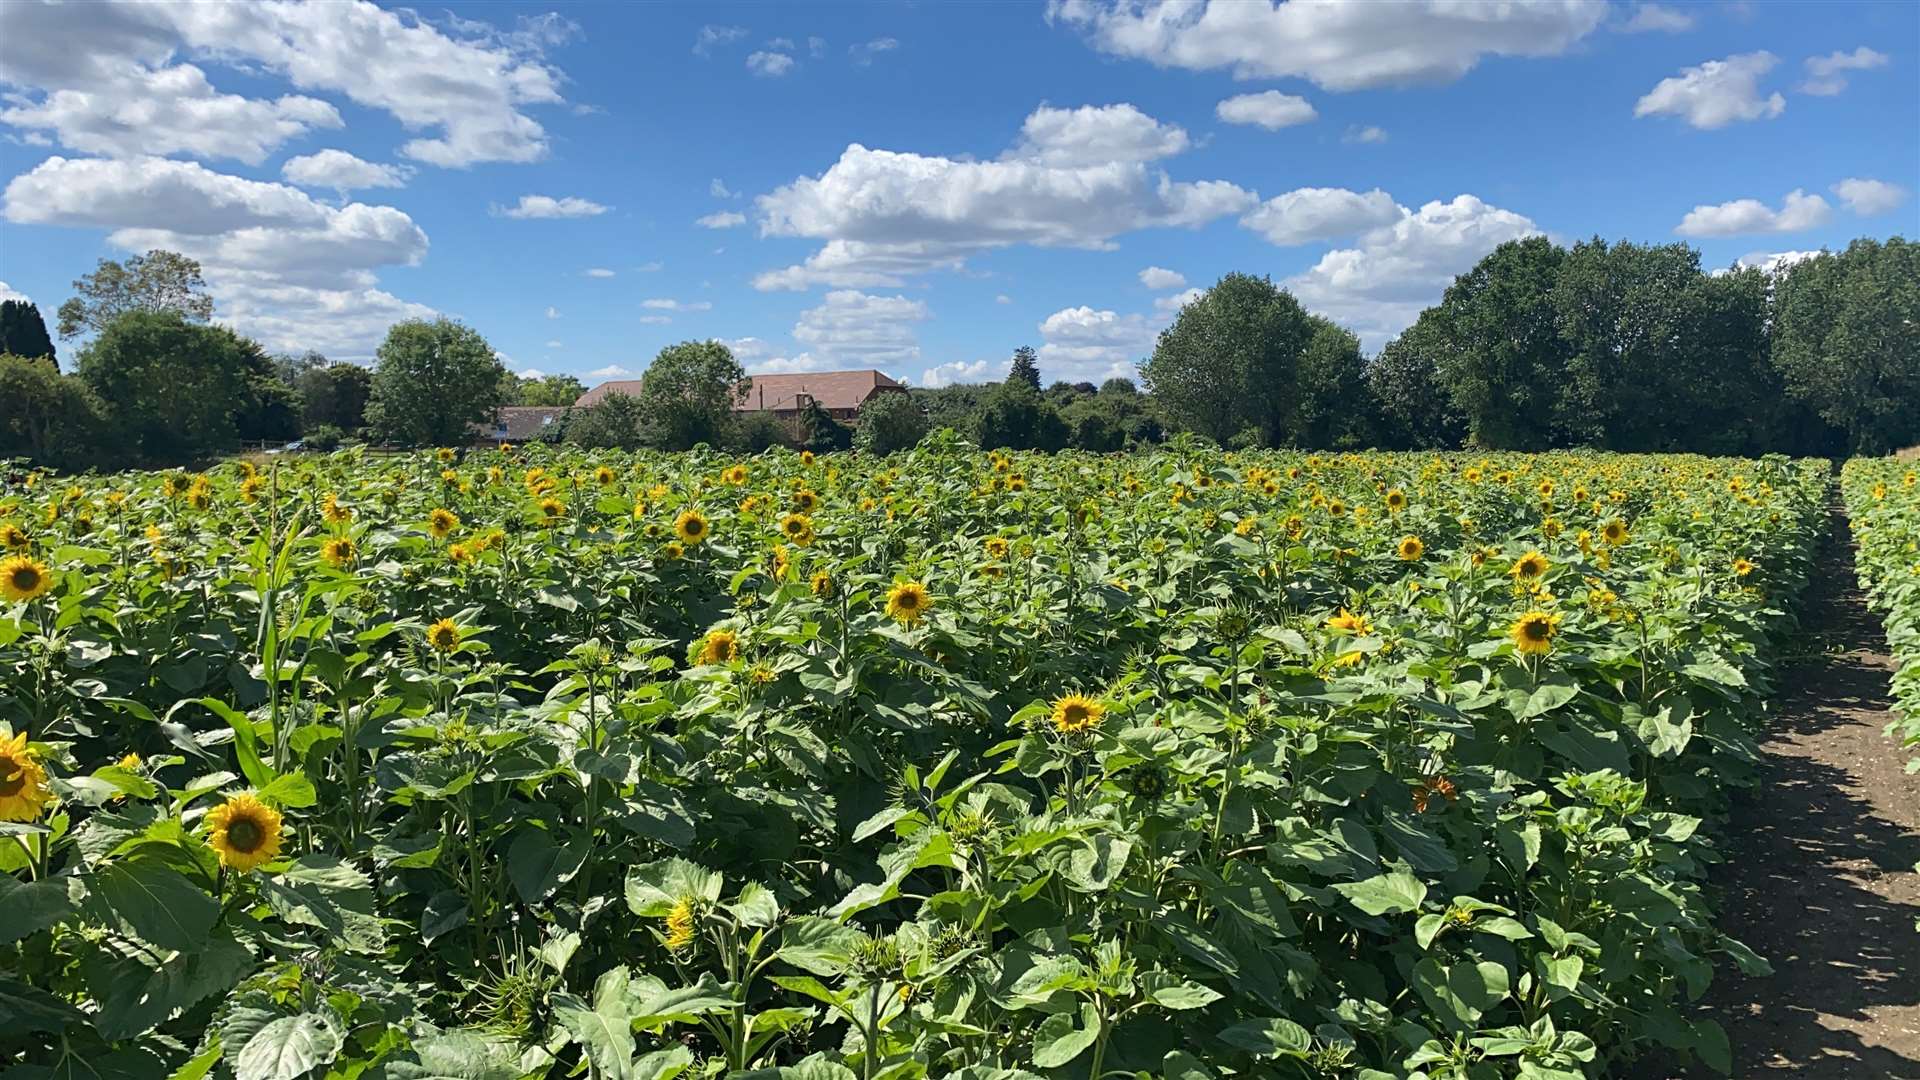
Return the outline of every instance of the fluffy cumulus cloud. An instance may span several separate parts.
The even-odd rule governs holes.
[[[642,301],[642,307],[651,310],[686,312],[699,312],[711,310],[713,306],[710,301],[682,301],[671,298],[650,298]]]
[[[1371,125],[1364,126],[1354,125],[1348,128],[1342,137],[1342,142],[1350,144],[1376,144],[1385,143],[1388,139],[1388,134],[1382,127]]]
[[[796,62],[791,55],[775,51],[761,50],[750,53],[746,60],[747,69],[756,76],[765,77],[778,77],[789,73],[795,66]]]
[[[11,287],[5,281],[0,281],[0,302],[13,301],[23,303],[31,302],[27,295],[19,292]]]
[[[1777,273],[1799,262],[1825,254],[1823,251],[1786,251],[1782,252],[1754,252],[1743,256],[1736,261],[1737,266],[1743,268],[1758,268],[1770,274]]]
[[[1156,311],[1170,318],[1176,315],[1188,305],[1204,296],[1204,291],[1196,287],[1185,289],[1177,293],[1156,298],[1154,302]]]
[[[1847,178],[1833,185],[1831,189],[1842,201],[1851,212],[1861,216],[1873,216],[1889,212],[1903,204],[1909,195],[1908,191],[1899,185],[1875,179]]]
[[[290,158],[282,165],[281,174],[288,181],[306,187],[331,189],[342,192],[358,189],[404,187],[413,174],[411,167],[369,162],[340,149],[325,149],[316,153]]]
[[[1886,55],[1865,46],[1860,46],[1851,52],[1839,51],[1822,56],[1809,57],[1803,62],[1808,78],[1799,88],[1801,92],[1819,96],[1832,96],[1843,92],[1848,84],[1845,72],[1868,70],[1886,65],[1889,59]]]
[[[896,50],[900,44],[896,39],[889,37],[881,37],[862,43],[857,43],[849,47],[849,56],[856,66],[869,66],[877,55]]]
[[[1720,237],[1751,234],[1796,232],[1819,227],[1831,220],[1832,209],[1823,197],[1797,189],[1785,196],[1780,208],[1774,209],[1757,199],[1745,198],[1714,205],[1698,205],[1686,215],[1674,231],[1679,235],[1693,237]]]
[[[55,156],[13,179],[6,187],[0,213],[14,224],[107,229],[109,243],[128,252],[165,247],[201,260],[220,318],[274,349],[314,349],[346,356],[365,356],[391,321],[430,314],[431,308],[401,301],[374,288],[376,268],[419,263],[427,251],[428,238],[406,214],[394,208],[354,203],[334,208],[295,188],[217,173],[198,164],[153,157],[126,159],[71,159]]]
[[[1003,379],[1010,367],[1010,361],[982,359],[973,361],[952,361],[928,367],[922,373],[917,385],[930,388],[995,381]]]
[[[727,211],[708,214],[696,219],[695,224],[701,227],[709,229],[726,229],[740,226],[746,223],[746,216],[738,212]]]
[[[1634,5],[1631,16],[1619,25],[1620,31],[1628,33],[1646,33],[1651,32],[1680,33],[1691,29],[1696,21],[1692,14],[1659,3],[1640,3]]]
[[[1560,54],[1600,25],[1609,10],[1605,0],[1510,0],[1497,4],[1436,0],[1413,0],[1403,3],[1307,3],[1261,0],[1051,0],[1048,19],[1083,31],[1095,48],[1107,53],[1190,70],[1230,70],[1237,78],[1304,78],[1330,91],[1352,91],[1384,86],[1447,82],[1461,77],[1486,56],[1540,57]]]
[[[1664,79],[1635,104],[1635,117],[1667,115],[1679,117],[1695,128],[1712,130],[1739,121],[1754,121],[1779,117],[1785,109],[1785,99],[1778,91],[1763,96],[1759,81],[1778,64],[1778,58],[1769,52],[1760,51],[1732,56],[1682,69],[1681,74]]]
[[[899,295],[891,296],[874,295],[851,289],[828,291],[820,305],[802,312],[792,332],[793,338],[806,346],[809,361],[819,363],[822,368],[900,366],[916,361],[920,354],[914,327],[930,316],[924,302]]]
[[[1241,224],[1278,246],[1300,245],[1351,236],[1371,228],[1397,222],[1405,213],[1386,192],[1378,189],[1363,193],[1337,188],[1302,188],[1274,197],[1240,219]]]
[[[616,276],[616,271],[608,268],[595,267],[583,271],[584,276],[599,279],[604,279],[611,278]]]
[[[609,379],[632,377],[635,373],[631,370],[617,364],[611,364],[587,372],[588,376],[594,378]]]
[[[1038,328],[1043,342],[1038,353],[1048,380],[1097,381],[1112,377],[1138,377],[1136,363],[1150,354],[1164,322],[1138,314],[1125,314],[1079,306],[1056,311],[1041,322]]]
[[[1181,289],[1187,284],[1183,275],[1175,271],[1155,266],[1150,266],[1139,272],[1138,278],[1145,287],[1155,290]]]
[[[823,243],[803,264],[761,274],[754,283],[760,289],[859,288],[899,285],[908,275],[960,267],[971,254],[1014,245],[1106,249],[1123,233],[1150,227],[1194,227],[1253,208],[1258,196],[1226,181],[1177,181],[1152,163],[1189,145],[1186,133],[1124,105],[1081,109],[1040,108],[1029,117],[1015,146],[998,160],[976,161],[850,145],[821,176],[800,178],[756,200],[762,236],[811,238]]]
[[[1309,122],[1317,118],[1317,111],[1305,98],[1270,90],[1264,92],[1239,95],[1220,101],[1216,107],[1216,116],[1226,123],[1258,125],[1270,131]]]
[[[545,195],[523,195],[515,206],[507,207],[494,206],[489,209],[492,215],[518,219],[541,219],[574,218],[597,216],[608,211],[609,207],[583,198],[570,196],[557,198]]]
[[[329,3],[155,4],[126,0],[97,0],[78,18],[74,5],[20,0],[7,6],[6,34],[0,36],[0,80],[22,90],[1,122],[48,132],[71,150],[120,156],[184,153],[257,162],[279,144],[311,128],[339,126],[339,113],[311,94],[335,94],[366,108],[385,111],[416,136],[399,147],[402,156],[441,167],[538,160],[548,152],[548,135],[528,107],[563,103],[560,73],[544,62],[539,50],[556,40],[550,20],[524,20],[520,32],[503,33],[473,22],[444,31],[405,9],[387,10],[365,0]],[[214,89],[199,65],[174,62],[180,56],[283,77],[300,93],[271,100],[248,99]]]
[[[1307,308],[1331,318],[1358,333],[1369,348],[1376,348],[1415,320],[1421,310],[1437,302],[1454,277],[1466,271],[1501,243],[1541,233],[1533,221],[1520,214],[1487,204],[1473,195],[1462,194],[1449,201],[1430,201],[1417,211],[1402,211],[1399,220],[1363,233],[1355,246],[1328,251],[1311,269],[1287,279],[1284,284]]]
[[[749,31],[744,27],[710,24],[701,27],[696,36],[696,40],[692,51],[697,55],[705,56],[710,55],[715,47],[735,42],[745,37]]]

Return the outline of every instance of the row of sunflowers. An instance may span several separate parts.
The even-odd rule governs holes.
[[[1689,1009],[1720,962],[1765,963],[1716,927],[1702,885],[1726,791],[1753,778],[1762,707],[1823,520],[1827,463],[1664,456],[1230,453],[1184,441],[1134,457],[982,453],[938,435],[903,456],[584,453],[550,448],[318,457],[81,479],[13,472],[0,490],[0,1058],[13,1077],[455,1078],[886,1077],[1594,1077],[1653,1053],[1727,1063],[1726,1036]]]
[[[1897,718],[1889,733],[1916,756],[1910,768],[1920,772],[1920,461],[1883,458],[1850,460],[1842,467],[1841,486],[1855,540],[1857,576],[1871,606],[1881,614],[1895,666],[1891,684]]]

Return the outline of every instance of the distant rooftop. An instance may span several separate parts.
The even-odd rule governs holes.
[[[798,410],[809,397],[829,411],[855,411],[876,392],[884,390],[905,390],[905,385],[877,370],[862,369],[843,371],[753,375],[747,381],[746,400],[735,407],[738,412],[782,412]],[[612,392],[637,396],[643,380],[634,379],[605,382],[589,390],[577,400],[576,407],[590,407]]]

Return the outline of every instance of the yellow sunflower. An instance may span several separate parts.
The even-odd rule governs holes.
[[[28,547],[31,541],[28,535],[16,525],[11,523],[0,524],[0,546],[8,550],[16,550]]]
[[[699,510],[690,508],[679,514],[674,523],[674,532],[685,545],[697,545],[706,538],[710,530],[710,522]]]
[[[675,903],[665,918],[666,931],[665,946],[675,952],[685,950],[694,944],[696,933],[696,917],[691,900],[683,897]]]
[[[785,516],[780,523],[781,531],[787,540],[800,547],[806,547],[814,540],[814,532],[811,520],[804,514],[794,513]]]
[[[1387,491],[1385,498],[1385,504],[1389,511],[1397,513],[1405,508],[1407,504],[1407,498],[1404,492],[1397,489]]]
[[[996,560],[1004,560],[1009,553],[1010,545],[1006,538],[998,536],[989,536],[983,540],[983,546],[984,552],[988,558]]]
[[[11,602],[19,602],[31,600],[49,591],[52,586],[51,574],[45,565],[28,556],[22,555],[0,560],[0,596]]]
[[[664,556],[669,560],[678,560],[684,557],[685,550],[679,542],[670,542],[664,545],[663,552]]]
[[[543,518],[551,522],[563,516],[565,512],[565,506],[559,499],[547,497],[540,500],[537,506]]]
[[[1069,735],[1087,732],[1097,728],[1102,722],[1106,706],[1098,700],[1078,694],[1070,694],[1056,700],[1053,705],[1050,719],[1056,730]]]
[[[46,804],[52,800],[52,792],[47,782],[47,776],[34,751],[29,748],[26,732],[20,731],[10,739],[0,738],[0,821],[27,822],[37,820]]]
[[[426,639],[430,647],[440,653],[450,653],[459,645],[462,636],[459,628],[451,618],[442,618],[431,625],[427,630]]]
[[[731,630],[718,629],[710,631],[706,634],[698,655],[698,664],[722,664],[731,662],[739,656],[739,643],[737,634]]]
[[[1754,563],[1744,557],[1733,560],[1732,569],[1736,576],[1744,578],[1752,573],[1756,567]]]
[[[819,505],[819,497],[814,491],[803,489],[796,492],[792,499],[792,505],[795,512],[806,514],[817,510]]]
[[[1561,616],[1538,610],[1531,610],[1519,617],[1509,629],[1509,635],[1523,654],[1545,654],[1550,650],[1552,640],[1557,632],[1561,620]]]
[[[819,571],[812,575],[809,582],[809,587],[813,596],[820,599],[829,599],[834,595],[835,587],[833,579],[827,571]]]
[[[461,523],[459,517],[451,511],[443,508],[439,508],[432,511],[428,517],[428,530],[437,539],[444,539],[457,529]]]
[[[1517,579],[1528,580],[1536,579],[1547,573],[1551,565],[1544,555],[1535,549],[1524,554],[1512,564],[1509,573]]]
[[[603,465],[595,469],[594,476],[596,483],[602,486],[607,486],[614,483],[616,479],[616,474],[610,467]]]
[[[1424,553],[1424,543],[1416,536],[1408,535],[1401,540],[1397,547],[1397,554],[1401,560],[1411,562],[1420,560]]]
[[[1366,636],[1372,632],[1371,622],[1363,615],[1351,612],[1342,607],[1336,616],[1329,618],[1324,626],[1331,630],[1347,632],[1357,636]]]
[[[926,586],[919,582],[909,581],[894,585],[888,592],[886,603],[886,614],[903,625],[910,627],[917,625],[933,605],[933,600]]]
[[[343,567],[352,563],[356,554],[355,544],[349,537],[337,536],[328,539],[322,545],[322,557],[329,564],[336,567]]]
[[[248,793],[242,793],[231,798],[207,814],[207,822],[210,830],[209,843],[218,852],[220,864],[238,871],[251,871],[278,857],[282,843],[282,818],[280,813]]]
[[[1608,521],[1602,526],[1601,535],[1604,541],[1610,545],[1621,545],[1628,539],[1628,529],[1623,521],[1617,518]]]

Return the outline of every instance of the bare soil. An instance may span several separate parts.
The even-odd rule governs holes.
[[[1723,834],[1727,860],[1713,877],[1723,894],[1720,926],[1772,962],[1772,976],[1747,977],[1725,964],[1700,1008],[1726,1027],[1737,1078],[1794,1075],[1847,1080],[1920,1080],[1920,872],[1920,777],[1903,770],[1908,756],[1883,731],[1890,719],[1888,684],[1893,668],[1879,625],[1858,591],[1846,518],[1836,505],[1826,550],[1812,580],[1802,625],[1817,653],[1787,672],[1764,744],[1766,776],[1760,787],[1737,802]]]

